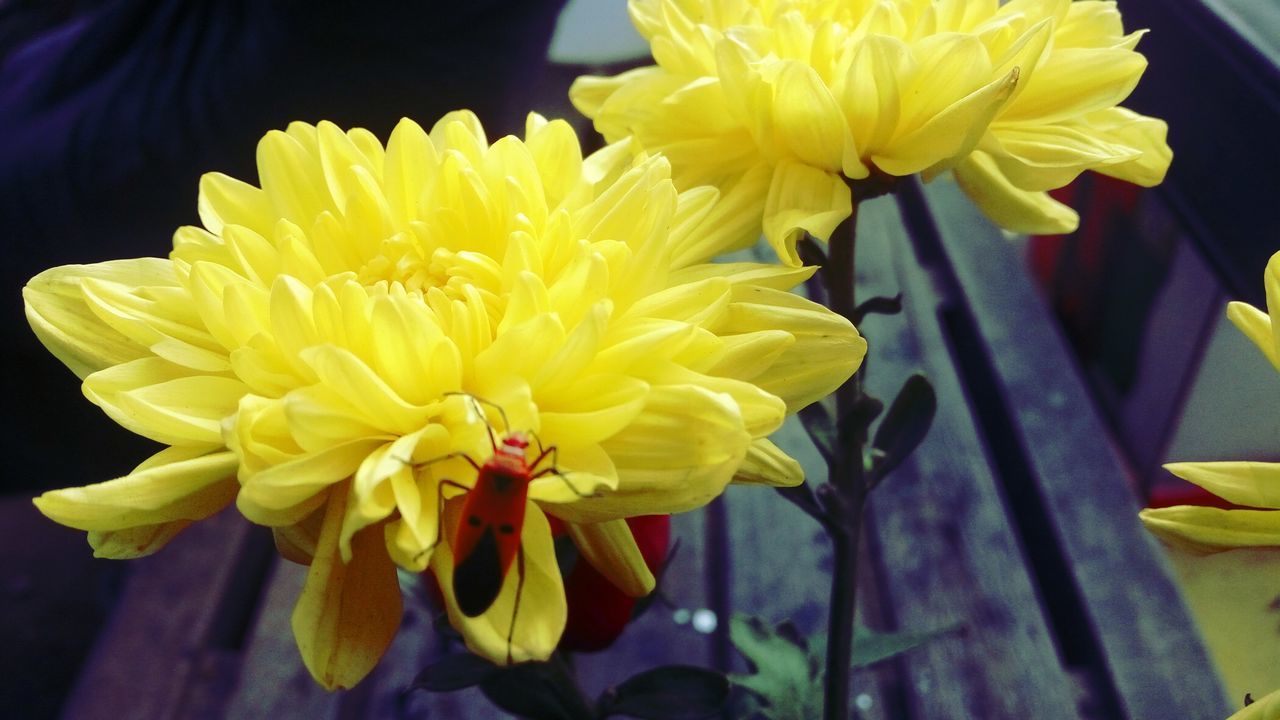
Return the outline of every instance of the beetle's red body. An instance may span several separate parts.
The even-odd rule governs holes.
[[[510,432],[497,447],[494,453],[479,469],[475,484],[466,494],[460,519],[453,540],[454,565],[453,576],[454,593],[461,611],[468,617],[480,616],[491,606],[499,593],[506,575],[521,549],[521,535],[526,507],[529,483],[534,476],[534,469],[526,460],[525,451],[529,444],[527,434],[520,432]]]

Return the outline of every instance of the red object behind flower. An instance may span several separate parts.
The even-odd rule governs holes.
[[[608,648],[621,633],[630,619],[638,599],[628,596],[610,582],[589,563],[580,559],[564,580],[568,606],[568,620],[559,648],[563,650],[591,652]],[[670,515],[630,517],[627,521],[647,566],[656,574],[667,553],[670,539]]]

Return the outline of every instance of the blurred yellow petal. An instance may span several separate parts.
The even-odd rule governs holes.
[[[570,523],[565,524],[569,533],[583,558],[604,575],[608,580],[625,593],[633,597],[641,597],[649,594],[656,586],[656,580],[646,563],[625,520],[613,520],[599,523],[586,524]]]
[[[380,532],[368,531],[359,534],[352,540],[352,560],[344,564],[338,552],[338,540],[346,503],[347,487],[339,486],[330,493],[315,556],[310,565],[304,587],[292,614],[291,623],[303,661],[315,680],[328,690],[352,688],[373,669],[389,645],[400,623],[402,610],[400,591],[394,566],[387,555]]]
[[[1280,463],[1269,463],[1245,461],[1229,461],[1225,462],[1175,463],[1163,465],[1165,469],[1181,478],[1193,483],[1234,504],[1260,508],[1280,509]]]
[[[1142,510],[1140,516],[1146,528],[1164,541],[1192,553],[1207,554],[1239,548],[1280,546],[1280,513],[1270,510],[1225,509],[1196,506],[1175,506],[1166,508]]]

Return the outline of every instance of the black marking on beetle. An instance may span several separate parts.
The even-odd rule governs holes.
[[[498,596],[504,580],[501,570],[499,550],[493,528],[487,527],[467,557],[455,566],[453,573],[453,590],[460,610],[466,617],[478,617],[488,610]]]

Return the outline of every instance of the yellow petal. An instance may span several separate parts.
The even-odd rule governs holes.
[[[1280,717],[1280,690],[1275,690],[1249,704],[1230,716],[1227,720],[1275,720]]]
[[[402,610],[401,597],[394,566],[387,555],[380,532],[368,531],[357,534],[352,543],[353,551],[351,563],[343,563],[338,552],[338,539],[345,510],[347,489],[342,485],[330,493],[315,556],[308,571],[305,585],[292,614],[291,623],[303,661],[315,680],[329,690],[352,688],[372,670],[390,644],[400,623]]]
[[[1227,317],[1234,325],[1260,349],[1276,369],[1280,371],[1280,351],[1270,317],[1265,313],[1243,302],[1233,301],[1228,304]]]
[[[1011,94],[1018,82],[1019,70],[1015,68],[1007,74],[975,90],[927,119],[916,129],[893,141],[892,145],[872,156],[874,163],[883,170],[893,175],[904,176],[932,168],[948,168],[968,155],[978,143],[992,120]]]
[[[321,491],[353,474],[371,452],[383,442],[382,438],[374,437],[350,441],[316,453],[312,453],[273,465],[249,477],[241,477],[242,487],[237,499],[238,509],[252,522],[273,526],[290,525],[299,522],[312,512],[322,499]]]
[[[763,226],[765,235],[781,261],[792,266],[802,265],[796,247],[804,231],[822,240],[828,239],[837,226],[851,215],[852,209],[850,193],[841,175],[793,162],[781,162],[775,168],[764,210]]]
[[[672,258],[670,267],[679,268],[708,261],[715,256],[749,247],[758,240],[761,232],[760,209],[763,205],[771,183],[772,171],[767,165],[759,164],[751,167],[735,179],[721,182],[719,194],[713,187],[698,187],[681,193],[677,212],[670,236]],[[702,211],[695,214],[693,205],[700,201],[707,204]]]
[[[656,586],[656,580],[646,563],[625,520],[622,519],[590,524],[567,523],[567,529],[583,558],[599,571],[613,584],[631,597],[641,597],[649,594]]]
[[[769,368],[752,377],[751,382],[785,402],[789,414],[832,392],[859,367],[866,352],[866,342],[848,320],[815,303],[791,293],[758,286],[741,286],[735,288],[733,301],[724,321],[715,331],[722,334],[781,330],[791,334],[795,341],[784,348]],[[732,375],[746,369],[729,365],[716,366],[717,371]]]
[[[648,384],[636,378],[614,374],[581,376],[572,388],[539,400],[539,411],[542,433],[549,438],[572,438],[575,444],[593,444],[608,438],[628,425],[641,410],[649,388]]]
[[[1014,103],[1001,113],[1001,122],[1032,120],[1038,123],[1053,123],[1117,105],[1127,97],[1136,85],[1147,65],[1146,59],[1140,54],[1123,49],[1066,48],[1056,47],[1050,55],[1049,60],[1036,69],[1034,76]]]
[[[35,506],[44,514],[58,523],[82,530],[112,532],[179,521],[191,521],[205,518],[227,506],[235,496],[237,485],[234,476],[237,465],[236,454],[214,447],[169,447],[154,455],[127,476],[88,486],[49,491],[34,499]]]
[[[211,233],[219,236],[226,225],[240,225],[263,235],[270,233],[277,217],[266,194],[258,188],[221,173],[211,172],[201,176],[199,185],[198,210],[202,224]]]
[[[623,431],[601,444],[615,465],[619,481],[617,490],[595,498],[583,499],[555,507],[556,516],[570,521],[588,523],[640,515],[681,512],[700,507],[719,495],[744,457],[751,440],[737,405],[730,397],[691,385],[653,386],[647,398],[645,410]]]
[[[1275,336],[1274,334],[1280,320],[1280,253],[1276,253],[1269,260],[1264,273],[1264,285],[1268,314],[1273,332],[1273,341],[1279,355],[1280,353],[1280,336]]]
[[[1165,508],[1142,510],[1140,516],[1146,527],[1163,541],[1192,553],[1209,554],[1238,548],[1280,546],[1280,513],[1272,510],[1226,510],[1218,508],[1194,506],[1176,506]]]
[[[465,617],[457,607],[453,586],[454,557],[452,548],[462,504],[462,498],[446,502],[445,531],[441,545],[432,555],[431,567],[440,584],[451,624],[460,631],[469,650],[498,664],[506,664],[509,654],[513,662],[545,661],[555,649],[567,621],[567,605],[549,524],[540,509],[532,503],[528,504],[521,534],[521,553],[523,557],[523,576],[519,573],[521,562],[518,557],[506,575],[500,593],[488,610],[476,618]]]
[[[1047,193],[1024,191],[1014,186],[1000,171],[991,156],[976,150],[955,168],[955,176],[959,185],[981,211],[995,223],[1010,231],[1032,234],[1059,234],[1072,232],[1078,227],[1078,215],[1070,208],[1050,198]]]
[[[143,258],[86,265],[68,265],[47,270],[32,278],[22,290],[27,319],[42,343],[81,379],[96,371],[150,355],[146,347],[122,334],[104,322],[87,305],[81,290],[82,282],[88,278],[108,280],[135,287],[157,285],[173,286],[176,282],[171,261],[152,258]]]
[[[778,487],[786,487],[798,485],[804,481],[805,477],[804,471],[800,464],[767,439],[759,438],[753,441],[742,464],[738,469],[734,477],[734,483],[760,484]]]
[[[1138,158],[1097,168],[1098,172],[1146,187],[1152,187],[1162,182],[1172,159],[1172,151],[1167,143],[1167,123],[1161,120],[1144,116],[1121,107],[1116,107],[1090,114],[1084,118],[1082,124],[1090,131],[1099,133],[1110,142],[1130,148],[1139,153]]]
[[[333,209],[332,200],[323,182],[319,159],[310,153],[295,136],[278,131],[271,131],[258,143],[257,162],[262,186],[274,209],[274,217],[285,218],[302,227],[309,227],[322,210]]]
[[[1181,478],[1193,483],[1234,504],[1260,508],[1280,509],[1280,463],[1269,463],[1244,461],[1173,463],[1164,465],[1165,469]]]
[[[221,443],[222,420],[233,414],[248,388],[238,380],[222,376],[200,375],[159,358],[152,357],[136,360],[97,372],[85,379],[84,394],[118,423],[134,432],[162,443],[176,445],[201,445]]]
[[[853,138],[840,107],[814,69],[798,62],[786,62],[774,82],[775,88],[773,107],[775,125],[784,143],[803,163],[831,172],[840,172],[846,155],[853,158],[851,166],[843,170],[851,177],[867,177],[867,168],[858,160]]]

